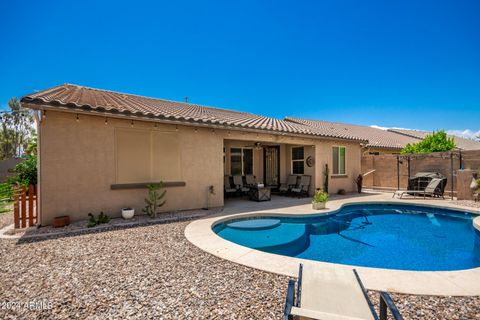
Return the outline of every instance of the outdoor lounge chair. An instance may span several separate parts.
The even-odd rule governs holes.
[[[243,193],[247,193],[249,190],[249,188],[244,186],[242,176],[238,175],[234,175],[236,176],[233,176],[233,182],[237,191]]]
[[[257,184],[257,183],[254,176],[252,175],[246,175],[245,178],[245,182],[246,186],[253,186]]]
[[[306,175],[302,175],[300,179],[300,181],[298,187],[292,188],[291,191],[292,194],[298,196],[308,196],[308,192],[310,187],[311,177],[312,176]]]
[[[388,293],[384,292],[380,292],[380,315],[377,314],[364,286],[356,270],[333,268],[320,268],[309,265],[304,266],[300,263],[299,270],[298,280],[289,280],[284,311],[284,320],[301,319],[344,320],[358,320],[362,319],[387,320],[387,308],[390,309],[393,319],[398,320],[403,319]],[[295,283],[297,287],[295,293]]]
[[[394,196],[399,195],[401,199],[405,193],[412,194],[414,195],[414,198],[418,195],[422,196],[422,194],[425,199],[427,195],[432,196],[436,196],[440,197],[440,196],[444,199],[443,193],[436,191],[438,186],[442,183],[442,179],[437,178],[433,178],[425,188],[424,190],[409,190],[397,191],[392,195],[392,199]]]
[[[295,175],[290,175],[289,174],[288,179],[286,184],[283,184],[279,187],[279,191],[282,193],[287,193],[291,191],[291,189],[296,187],[297,183],[297,176]]]
[[[224,178],[224,188],[225,196],[227,196],[231,194],[236,194],[237,190],[236,188],[232,187],[231,181],[231,177],[227,175],[225,175]]]

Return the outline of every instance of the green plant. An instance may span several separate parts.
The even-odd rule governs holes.
[[[329,169],[328,164],[325,164],[324,176],[324,180],[323,191],[327,193],[328,195],[329,181]]]
[[[161,182],[158,184],[151,184],[147,185],[148,189],[148,196],[145,200],[146,205],[143,211],[151,217],[154,218],[157,216],[157,209],[165,204],[166,200],[163,200],[166,194],[166,190],[159,191],[163,188],[163,183]]]
[[[417,143],[412,144],[408,144],[402,149],[401,154],[416,154],[421,153],[442,152],[454,150],[456,146],[453,138],[448,136],[444,130],[441,130],[436,132],[435,131],[428,135],[423,139]]]
[[[13,188],[12,184],[8,183],[1,183],[0,186],[0,214],[8,212],[12,211],[11,210],[10,204],[12,203],[13,199]]]
[[[88,213],[89,219],[87,226],[88,228],[95,227],[97,224],[97,222],[93,214],[92,213]]]
[[[312,202],[313,203],[324,203],[328,201],[328,193],[318,190],[313,197]]]
[[[33,155],[30,156],[24,161],[16,165],[14,171],[17,175],[12,180],[17,183],[24,186],[28,187],[29,184],[36,185],[37,183],[37,156]]]
[[[89,218],[89,220],[87,226],[89,228],[94,227],[101,224],[105,224],[109,222],[110,222],[111,218],[102,211],[97,218],[91,213],[88,214]]]
[[[13,201],[13,187],[11,183],[7,182],[0,184],[0,202],[9,202]]]

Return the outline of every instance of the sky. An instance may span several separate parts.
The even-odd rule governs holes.
[[[358,124],[431,130],[444,129],[474,136],[480,129],[480,0],[442,1],[379,1],[185,1],[30,1],[0,1],[0,108],[5,109],[9,99],[64,83],[72,83],[92,87],[180,101],[187,95],[191,103],[244,111],[279,118],[291,116]]]

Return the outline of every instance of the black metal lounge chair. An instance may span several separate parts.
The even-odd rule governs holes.
[[[293,188],[292,187],[291,192],[293,195],[301,197],[302,196],[308,196],[309,188],[310,188],[311,176],[307,175],[302,175],[300,179],[300,181],[298,187]]]
[[[403,318],[388,293],[384,292],[380,292],[380,314],[378,315],[356,270],[352,270],[315,269],[312,265],[304,269],[303,263],[299,265],[299,271],[298,280],[289,280],[284,311],[284,320],[303,319],[309,319],[336,320],[340,319],[357,320],[363,319],[382,320],[386,320],[389,309],[393,319],[402,320]]]
[[[424,199],[428,195],[434,197],[434,196],[441,197],[444,199],[444,197],[443,193],[436,191],[438,190],[438,186],[442,183],[442,179],[437,178],[433,178],[425,188],[424,190],[408,190],[396,191],[392,196],[392,198],[398,195],[400,199],[402,198],[405,193],[412,194],[413,194],[414,198],[418,195],[423,196]]]

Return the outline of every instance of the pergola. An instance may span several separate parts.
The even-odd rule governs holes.
[[[454,177],[454,159],[460,159],[460,168],[464,167],[463,166],[462,161],[462,153],[458,150],[459,151],[443,152],[432,153],[418,154],[405,154],[397,155],[397,190],[401,189],[400,188],[400,165],[404,159],[407,161],[408,173],[408,179],[412,178],[411,177],[411,168],[410,163],[412,159],[418,160],[416,159],[437,158],[443,159],[445,160],[450,159],[450,174],[451,198],[453,201],[454,187],[453,183]]]

